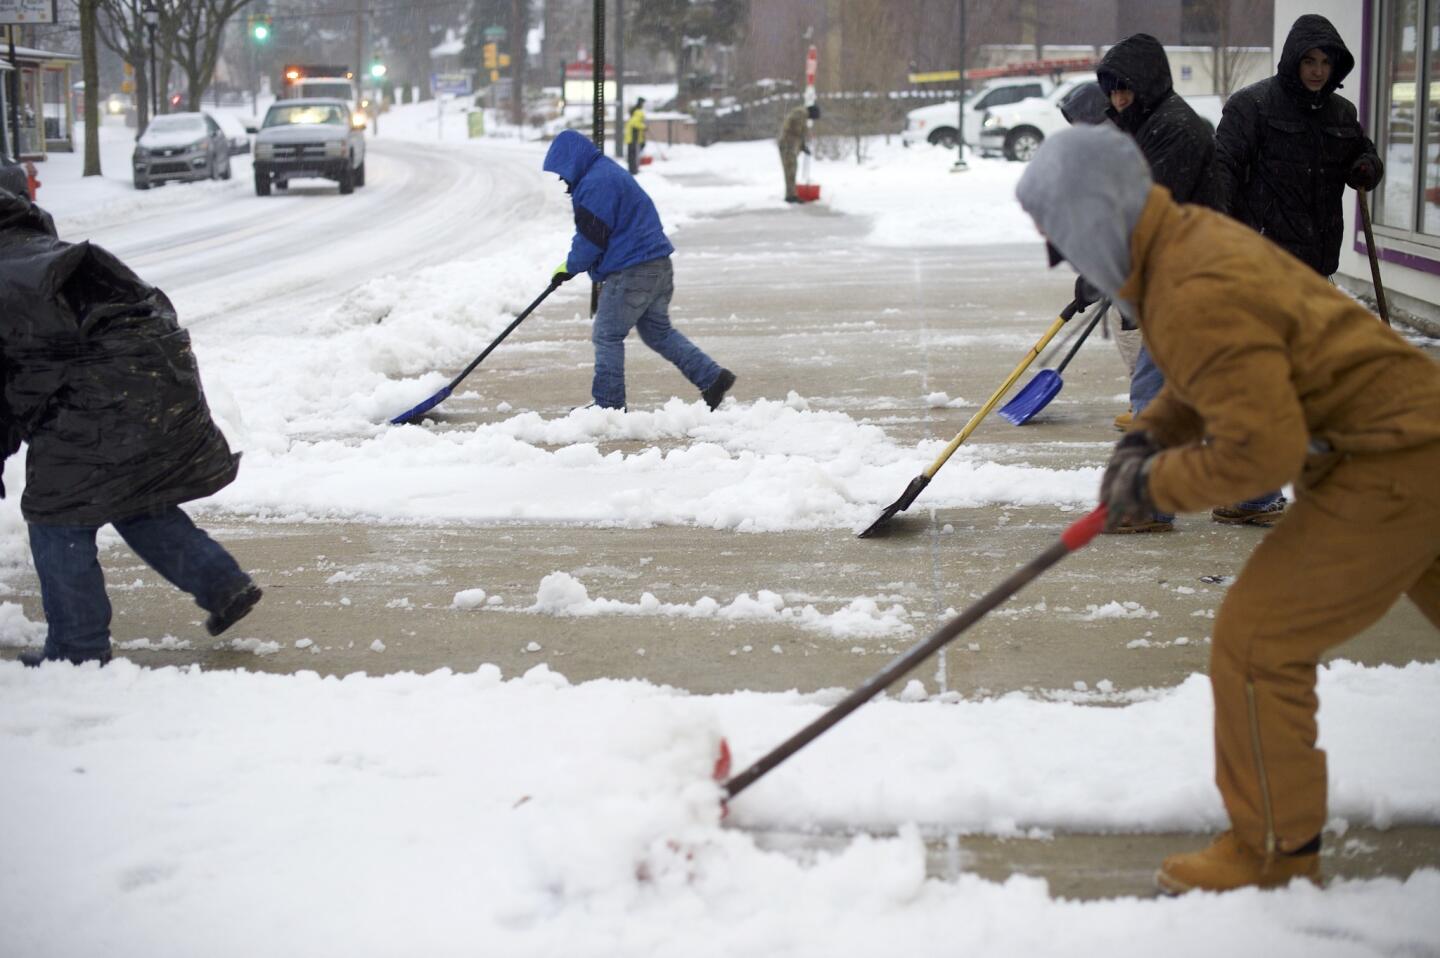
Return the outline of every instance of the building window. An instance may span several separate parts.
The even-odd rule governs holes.
[[[1375,97],[1377,146],[1386,161],[1386,176],[1379,187],[1375,205],[1375,221],[1386,235],[1430,247],[1440,245],[1440,0],[1392,0],[1378,4],[1376,21],[1378,48]]]

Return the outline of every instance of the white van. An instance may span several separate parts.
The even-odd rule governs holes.
[[[964,132],[967,147],[974,148],[978,145],[983,117],[987,109],[1017,102],[1030,97],[1040,97],[1050,92],[1054,85],[1046,76],[1018,76],[991,79],[966,97]],[[955,147],[958,112],[958,103],[954,100],[915,109],[907,113],[907,123],[901,135],[902,143],[907,146],[925,143],[951,148]]]

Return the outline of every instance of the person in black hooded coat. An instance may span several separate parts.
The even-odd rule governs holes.
[[[1217,190],[1221,210],[1254,228],[1326,277],[1336,272],[1344,229],[1342,199],[1345,186],[1371,191],[1381,180],[1385,168],[1374,146],[1358,122],[1355,106],[1335,92],[1353,69],[1354,60],[1334,26],[1321,15],[1305,15],[1298,18],[1287,36],[1275,75],[1239,90],[1227,101],[1217,133]]]
[[[144,282],[109,252],[88,243],[72,244],[59,240],[50,216],[25,198],[0,189],[0,462],[28,442],[21,510],[26,519],[47,622],[44,652],[20,655],[31,666],[46,660],[107,661],[110,657],[110,608],[96,551],[97,528],[110,522],[139,556],[208,611],[207,630],[216,635],[251,610],[262,592],[228,553],[193,524],[178,505],[216,492],[236,478],[238,462],[210,415],[189,341],[166,294]]]
[[[1175,201],[1219,209],[1215,173],[1216,144],[1209,125],[1174,90],[1170,66],[1162,44],[1149,34],[1135,34],[1120,41],[1105,54],[1097,68],[1097,80],[1111,102],[1109,115],[1115,124],[1133,137],[1149,165],[1154,183],[1169,189]],[[1237,505],[1212,510],[1212,520],[1223,523],[1268,527],[1278,521],[1284,510],[1285,498],[1277,490]],[[1132,417],[1138,417],[1163,389],[1164,376],[1142,344],[1131,370],[1130,404]],[[1173,530],[1174,515],[1156,512],[1152,517],[1107,528],[1108,532],[1163,532]]]
[[[1123,39],[1106,53],[1095,71],[1101,87],[1111,100],[1110,118],[1122,130],[1132,135],[1149,164],[1154,182],[1169,189],[1176,202],[1216,207],[1214,176],[1215,145],[1212,129],[1174,90],[1170,66],[1162,44],[1155,37],[1141,33]],[[1115,106],[1117,91],[1132,93],[1131,102],[1121,110]]]

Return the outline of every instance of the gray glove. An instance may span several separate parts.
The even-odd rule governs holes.
[[[1116,445],[1102,479],[1099,498],[1108,508],[1106,530],[1111,530],[1127,520],[1142,520],[1154,514],[1155,506],[1148,489],[1148,476],[1154,457],[1160,450],[1145,430],[1127,433]]]

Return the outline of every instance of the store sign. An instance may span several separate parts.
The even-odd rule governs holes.
[[[57,0],[0,0],[0,24],[49,24],[57,22]]]

